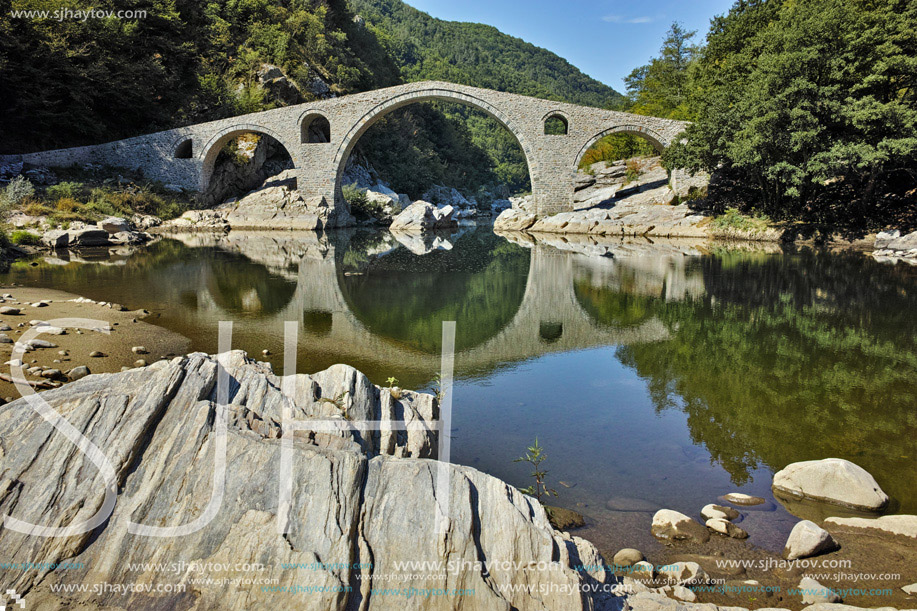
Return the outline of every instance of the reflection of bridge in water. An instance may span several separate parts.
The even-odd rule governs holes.
[[[668,338],[668,329],[655,317],[634,325],[618,327],[600,323],[591,316],[577,298],[574,279],[610,288],[627,283],[627,289],[651,297],[678,299],[704,292],[700,273],[688,274],[685,263],[689,255],[701,253],[692,247],[667,249],[645,243],[643,251],[631,249],[626,257],[618,258],[573,254],[545,244],[523,244],[530,249],[530,264],[523,297],[513,317],[494,336],[456,353],[456,371],[463,375],[483,374],[498,367],[544,355],[603,346],[658,341]],[[440,355],[428,353],[372,331],[350,305],[341,287],[341,262],[335,251],[346,247],[347,240],[343,231],[331,237],[305,233],[232,232],[219,237],[202,234],[181,234],[173,236],[190,246],[212,246],[238,253],[297,284],[286,306],[260,321],[266,325],[296,320],[301,323],[301,340],[311,351],[331,353],[341,362],[356,363],[374,362],[384,368],[396,363],[400,369],[410,369],[427,377],[440,368]],[[389,235],[392,247],[399,246]]]

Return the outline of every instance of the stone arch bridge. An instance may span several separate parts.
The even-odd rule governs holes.
[[[5,157],[6,161],[19,161],[40,166],[67,166],[77,163],[96,163],[141,170],[149,178],[197,192],[206,191],[218,153],[229,139],[251,132],[268,135],[283,144],[294,163],[299,191],[307,198],[322,198],[339,211],[348,211],[340,191],[343,168],[357,141],[378,118],[411,103],[438,100],[467,104],[493,117],[514,135],[523,150],[528,165],[537,214],[546,215],[572,209],[575,171],[582,156],[599,138],[614,132],[632,133],[645,137],[659,151],[673,143],[687,123],[594,108],[443,82],[426,81],[407,84],[204,123],[98,145],[56,150]],[[560,127],[547,134],[546,122]]]

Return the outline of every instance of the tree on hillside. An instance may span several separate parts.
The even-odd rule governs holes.
[[[697,31],[687,31],[678,22],[673,22],[660,49],[659,56],[651,59],[649,63],[633,70],[625,80],[629,99],[631,103],[630,111],[639,114],[684,120],[691,118],[687,103],[688,97],[689,69],[698,52],[698,47],[691,42]]]
[[[674,146],[666,157],[669,164],[710,170],[719,167],[743,189],[746,202],[779,217],[834,223],[843,218],[913,218],[917,209],[917,57],[917,4],[907,0],[741,0],[725,15],[713,20],[705,49],[690,76],[690,104],[697,120],[687,131],[687,146]]]

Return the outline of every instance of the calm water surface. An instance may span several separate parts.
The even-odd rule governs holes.
[[[549,480],[560,494],[555,503],[580,510],[590,523],[583,534],[607,550],[630,544],[650,551],[649,523],[654,507],[669,507],[691,515],[726,492],[738,490],[770,499],[764,511],[749,511],[743,522],[753,543],[778,550],[795,520],[770,494],[771,475],[790,462],[829,457],[848,458],[870,471],[894,499],[892,511],[917,513],[917,268],[879,264],[860,254],[769,250],[700,250],[689,244],[642,243],[613,247],[613,257],[593,245],[513,243],[483,228],[444,238],[399,242],[386,232],[341,232],[325,235],[234,233],[223,239],[199,234],[164,240],[130,256],[83,254],[81,260],[44,259],[36,267],[18,263],[2,280],[53,288],[153,311],[154,322],[191,337],[194,349],[215,352],[218,320],[234,320],[234,346],[259,356],[263,348],[282,355],[283,321],[300,320],[299,371],[312,372],[342,361],[359,368],[379,385],[392,375],[405,387],[430,389],[439,366],[442,320],[457,320],[453,460],[525,486],[529,470],[513,461],[537,435],[548,454]],[[276,371],[282,372],[282,357],[272,356]]]

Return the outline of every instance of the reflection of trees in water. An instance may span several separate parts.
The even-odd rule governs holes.
[[[647,381],[652,400],[659,410],[676,406],[685,411],[693,439],[704,444],[737,484],[747,481],[752,470],[763,464],[778,470],[790,462],[835,456],[850,459],[874,473],[884,488],[913,510],[917,502],[912,487],[917,446],[917,324],[913,319],[917,298],[913,272],[879,266],[860,257],[804,255],[798,258],[766,257],[705,258],[703,262],[708,296],[678,303],[652,299],[641,306],[667,323],[673,335],[669,341],[620,347],[617,356]],[[612,293],[593,308],[609,321],[630,320],[634,302]]]
[[[628,291],[626,283],[616,287],[595,286],[591,281],[578,278],[574,282],[574,293],[579,303],[594,321],[602,325],[613,327],[626,327],[638,325],[652,318],[655,304],[654,298],[633,294]]]
[[[229,312],[260,316],[270,316],[283,310],[293,297],[296,290],[296,283],[270,273],[263,265],[254,263],[240,256],[220,253],[211,264],[207,278],[207,288],[215,303],[221,308]]]
[[[340,287],[351,312],[372,332],[428,353],[438,353],[441,347],[442,321],[456,320],[456,349],[461,350],[481,344],[497,334],[514,316],[522,301],[526,285],[530,255],[527,250],[507,242],[488,231],[474,231],[457,238],[453,250],[432,252],[422,256],[414,255],[403,247],[379,257],[369,258],[361,255],[373,242],[364,243],[356,235],[347,250],[340,255],[347,270],[360,270],[354,275],[339,274]]]

